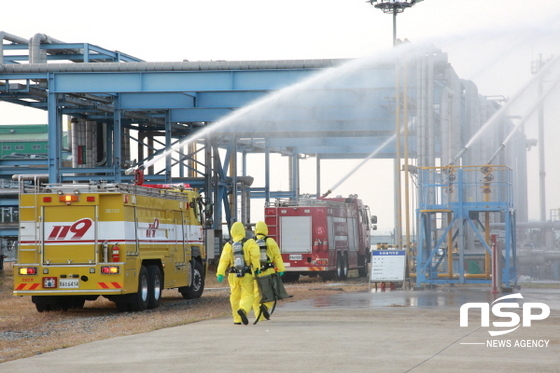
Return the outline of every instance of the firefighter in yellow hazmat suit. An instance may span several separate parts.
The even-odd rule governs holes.
[[[265,245],[260,257],[260,272],[258,276],[268,275],[277,272],[281,276],[285,273],[285,267],[281,255],[280,249],[276,241],[272,238],[268,236],[268,228],[265,222],[261,221],[258,221],[255,226],[255,239],[260,250]],[[269,319],[270,317],[270,311],[273,306],[274,302],[268,302],[261,305],[260,302],[261,296],[257,284],[255,284],[255,294],[253,308],[255,317],[259,317],[258,322],[264,318]],[[265,251],[267,255],[263,255]]]
[[[225,244],[219,260],[217,271],[217,279],[219,283],[223,282],[226,273],[228,273],[228,280],[230,287],[230,301],[234,323],[248,325],[248,314],[253,306],[254,294],[254,274],[258,274],[260,270],[259,253],[259,248],[253,239],[246,239],[245,228],[241,222],[235,222],[232,226],[230,231],[231,241]]]

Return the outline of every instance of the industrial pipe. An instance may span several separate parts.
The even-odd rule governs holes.
[[[453,166],[458,159],[461,158],[464,153],[468,150],[467,146],[464,146],[459,152],[452,160],[449,164],[448,166]]]
[[[30,64],[41,63],[46,63],[46,50],[42,55],[40,47],[41,44],[65,44],[65,42],[51,37],[45,34],[37,33],[31,38],[31,42],[29,54],[29,60]],[[76,49],[67,49],[67,51],[73,54],[80,54],[80,50]],[[43,59],[43,55],[45,56]]]
[[[467,278],[490,279],[488,278],[490,277],[485,274],[471,274],[467,273],[463,275],[465,276],[463,277]],[[453,274],[453,276],[450,276],[446,273],[438,273],[437,276],[439,278],[450,278],[457,279],[459,278],[459,274]]]
[[[48,182],[48,175],[46,174],[15,174],[17,175],[12,175],[12,180],[15,181],[33,181]]]
[[[2,31],[0,31],[0,64],[3,64],[4,62],[3,40],[7,40],[18,44],[28,44],[29,40],[9,33]]]
[[[0,72],[5,73],[38,73],[61,72],[109,72],[172,71],[195,71],[218,70],[244,70],[267,69],[301,69],[335,67],[347,61],[347,59],[324,59],[320,60],[282,60],[260,61],[201,61],[191,62],[187,61],[181,62],[129,62],[125,63],[119,62],[95,63],[54,63],[6,64],[0,65]]]

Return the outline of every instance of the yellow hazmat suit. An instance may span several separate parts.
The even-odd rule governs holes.
[[[254,275],[259,269],[260,264],[259,259],[259,248],[253,239],[248,239],[243,244],[243,257],[247,269],[240,276],[234,272],[234,257],[233,246],[231,242],[227,242],[224,246],[219,262],[217,270],[218,281],[222,282],[227,271],[228,274],[228,280],[230,287],[230,301],[234,323],[237,324],[248,324],[247,316],[253,306],[254,294]],[[230,234],[233,242],[241,242],[245,237],[245,228],[241,222],[236,222],[231,227]]]
[[[273,238],[267,237],[268,233],[268,228],[265,222],[261,221],[256,223],[255,230],[255,239],[265,239],[267,246],[267,255],[269,264],[262,267],[259,276],[269,275],[277,271],[281,276],[285,271],[285,267],[281,255],[280,249],[277,243]],[[260,301],[261,297],[257,283],[254,288],[255,292],[253,308],[256,318],[260,313]],[[263,304],[266,308],[259,319],[259,321],[266,317],[273,306],[275,302],[268,302]]]

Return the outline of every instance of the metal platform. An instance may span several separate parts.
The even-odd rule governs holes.
[[[419,223],[416,263],[416,274],[417,284],[438,284],[491,283],[493,275],[491,265],[493,252],[499,252],[498,271],[493,277],[499,276],[503,285],[507,287],[516,284],[515,215],[513,200],[513,187],[512,170],[505,166],[488,166],[454,166],[427,168],[419,169],[419,206],[417,210],[417,219]],[[490,229],[492,223],[503,223],[505,229],[499,231]]]

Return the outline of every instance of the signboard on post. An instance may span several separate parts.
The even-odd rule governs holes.
[[[371,253],[371,261],[370,282],[398,282],[405,281],[406,261],[406,250],[373,250]]]

